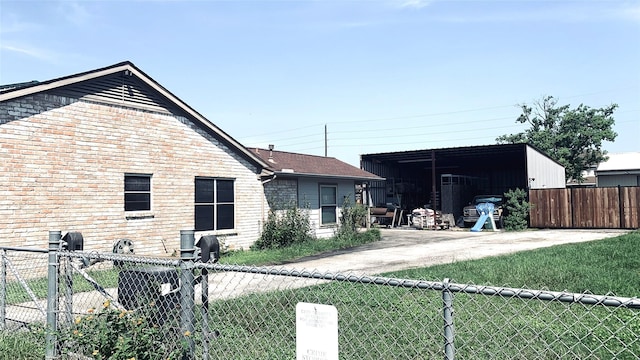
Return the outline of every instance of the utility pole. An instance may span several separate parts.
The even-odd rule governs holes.
[[[324,135],[324,142],[325,142],[324,146],[325,150],[325,155],[323,156],[327,157],[327,124],[325,124],[324,133],[325,137]]]

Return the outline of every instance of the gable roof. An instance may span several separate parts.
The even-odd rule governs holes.
[[[231,150],[236,152],[263,169],[268,168],[268,164],[248,150],[236,140],[222,130],[165,88],[142,71],[129,61],[125,61],[106,67],[50,80],[40,82],[34,81],[24,83],[0,86],[0,102],[6,101],[47,91],[58,91],[63,88],[68,89],[70,85],[76,85],[101,78],[106,78],[118,75],[129,78],[135,78],[136,82],[151,89],[155,93],[152,99],[146,99],[142,96],[138,96],[134,101],[136,106],[144,108],[155,103],[165,104],[175,108],[186,114],[197,125],[213,135],[227,145]],[[126,94],[132,99],[136,93]],[[105,98],[114,95],[106,94]],[[131,89],[125,90],[131,92]]]
[[[640,171],[640,152],[627,152],[621,153],[608,154],[609,159],[599,164],[596,170],[597,173],[608,172]]]
[[[332,157],[326,157],[296,153],[256,148],[250,148],[253,153],[269,164],[270,168],[277,174],[289,176],[308,177],[316,177],[337,178],[357,180],[369,180],[380,181],[385,179],[383,178],[358,168]]]

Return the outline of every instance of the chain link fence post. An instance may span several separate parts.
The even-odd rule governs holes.
[[[56,335],[57,327],[58,297],[58,274],[59,260],[58,251],[60,247],[61,235],[61,231],[49,231],[49,237],[48,260],[48,281],[47,304],[47,319],[46,344],[46,360],[55,359],[57,356],[57,339]]]
[[[445,342],[444,346],[445,354],[445,360],[453,360],[455,356],[455,350],[454,343],[455,337],[454,333],[453,308],[453,295],[449,288],[450,279],[446,278],[443,282],[442,298],[443,302],[444,333]]]
[[[203,334],[203,342],[202,346],[203,350],[202,359],[205,360],[209,360],[209,345],[211,338],[210,329],[208,319],[209,304],[208,293],[208,268],[201,268],[201,299],[202,303],[201,308],[202,328]]]
[[[195,345],[193,340],[194,324],[194,309],[195,303],[194,298],[195,294],[194,287],[194,273],[195,239],[193,230],[181,230],[180,233],[180,289],[179,293],[180,299],[180,319],[182,335],[187,347],[184,353],[183,360],[191,360],[195,359],[194,354]]]
[[[6,249],[3,249],[0,255],[0,330],[4,330],[6,327],[6,316],[7,282],[7,276],[6,253]]]

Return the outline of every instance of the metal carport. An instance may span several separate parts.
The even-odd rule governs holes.
[[[475,194],[502,194],[510,189],[527,189],[534,186],[535,174],[549,172],[550,168],[554,178],[561,176],[564,182],[564,168],[544,154],[530,145],[524,143],[444,148],[369,154],[361,155],[361,169],[386,178],[385,181],[372,182],[368,190],[374,204],[396,204],[405,210],[409,210],[427,205],[432,208],[431,204],[435,202],[435,208],[446,213],[452,213],[457,220],[463,208]],[[556,179],[552,186],[537,184],[541,186],[559,187]]]

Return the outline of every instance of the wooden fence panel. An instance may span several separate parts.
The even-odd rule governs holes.
[[[622,218],[622,226],[625,228],[640,228],[640,187],[621,187],[622,193],[622,206],[621,206],[623,215]]]
[[[571,227],[571,210],[569,206],[571,201],[570,197],[571,195],[568,189],[546,189],[544,190],[531,190],[529,200],[531,204],[530,219],[531,227],[568,228]]]
[[[584,188],[562,189],[543,189],[529,190],[529,200],[532,206],[530,213],[530,226],[537,228],[620,228],[631,229],[640,228],[640,187],[613,187],[609,188]]]

